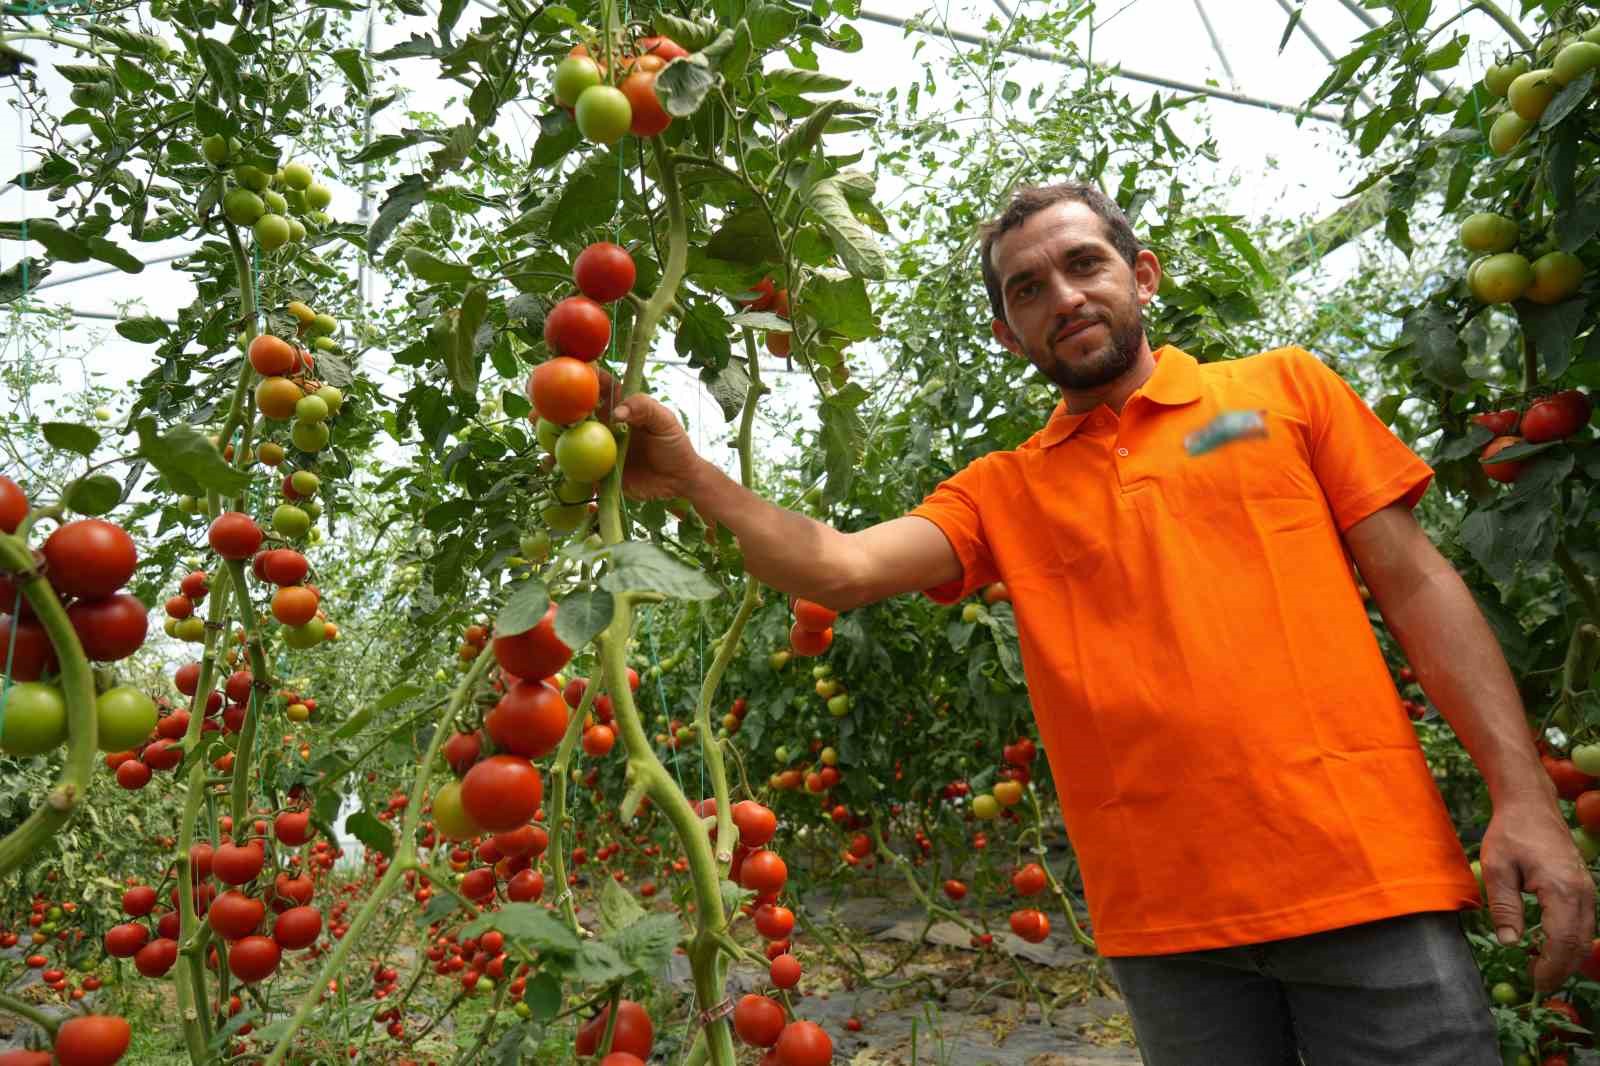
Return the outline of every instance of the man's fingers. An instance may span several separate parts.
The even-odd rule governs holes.
[[[1521,897],[1522,884],[1519,870],[1512,864],[1485,857],[1480,863],[1490,916],[1498,939],[1504,945],[1516,943],[1523,934],[1523,911]]]
[[[1594,893],[1587,869],[1554,880],[1538,892],[1545,940],[1535,971],[1535,984],[1541,993],[1555,990],[1575,971],[1590,947],[1593,937]]]

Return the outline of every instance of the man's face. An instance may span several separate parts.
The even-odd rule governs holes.
[[[1117,380],[1136,363],[1144,342],[1142,307],[1153,297],[1160,280],[1160,266],[1152,252],[1142,251],[1131,267],[1109,241],[1104,223],[1087,205],[1069,200],[1038,211],[1021,226],[1001,236],[991,248],[991,261],[1002,287],[1006,319],[992,323],[995,336],[1007,349],[1026,358],[1054,383],[1066,390],[1092,390]]]

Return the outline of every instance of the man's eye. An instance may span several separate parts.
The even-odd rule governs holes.
[[[1028,282],[1020,285],[1013,291],[1013,297],[1017,299],[1026,299],[1030,298],[1038,292],[1038,284],[1035,282]]]

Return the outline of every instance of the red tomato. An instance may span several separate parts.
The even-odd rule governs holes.
[[[1503,409],[1492,412],[1482,413],[1472,415],[1470,420],[1474,423],[1488,429],[1496,436],[1505,436],[1514,434],[1520,417],[1520,412],[1515,409]]]
[[[107,598],[76,601],[68,609],[68,616],[88,658],[95,661],[109,662],[125,658],[142,647],[147,633],[148,609],[133,596],[125,593],[118,593]]]
[[[637,48],[640,54],[647,54],[657,56],[668,62],[689,55],[688,50],[671,39],[664,36],[650,36],[637,40]]]
[[[636,279],[636,268],[630,253],[620,245],[610,242],[598,242],[588,245],[574,261],[574,280],[582,295],[600,303],[607,303],[620,299],[632,289]]]
[[[653,1043],[653,1025],[646,1010],[639,1003],[622,998],[617,1004],[618,1014],[609,1051],[625,1052],[648,1060]],[[599,1041],[603,1037],[610,1012],[609,1003],[602,1011],[578,1030],[576,1040],[576,1051],[579,1056],[593,1055],[599,1048]]]
[[[1484,449],[1480,457],[1485,475],[1493,480],[1506,483],[1513,482],[1518,478],[1526,463],[1525,461],[1509,461],[1493,463],[1487,461],[1500,452],[1516,444],[1523,443],[1523,438],[1512,436],[1503,436],[1491,441]]]
[[[1010,916],[1010,925],[1012,932],[1022,939],[1032,943],[1042,942],[1048,937],[1050,930],[1048,918],[1041,911],[1034,909],[1024,909],[1013,912]]]
[[[611,329],[609,317],[602,306],[585,296],[574,296],[561,300],[547,315],[544,328],[544,340],[554,354],[573,357],[588,362],[595,360],[605,351],[609,342]]]
[[[208,532],[208,541],[213,551],[223,558],[230,560],[242,560],[250,557],[259,549],[263,539],[263,531],[249,515],[239,512],[224,512],[213,521]]]
[[[1046,873],[1038,863],[1028,863],[1015,871],[1010,879],[1014,890],[1020,895],[1026,897],[1035,895],[1044,890],[1047,884]]]
[[[1591,403],[1582,391],[1573,389],[1561,392],[1532,404],[1522,417],[1522,437],[1531,442],[1543,442],[1563,439],[1572,435],[1588,423],[1591,412]]]
[[[151,941],[134,955],[134,965],[143,976],[155,978],[164,976],[176,962],[178,947],[175,939],[163,936]],[[176,918],[175,911],[172,916]]]
[[[443,746],[443,754],[447,763],[458,777],[464,775],[479,758],[481,751],[481,735],[475,731],[471,733],[455,733]]]
[[[281,951],[278,944],[269,937],[257,935],[245,937],[232,945],[228,953],[228,967],[234,977],[247,984],[259,982],[271,976],[277,970],[281,957]]]
[[[747,847],[754,848],[765,844],[774,837],[777,826],[776,816],[770,809],[755,801],[747,800],[735,803],[732,807],[731,815],[735,824],[739,829],[741,843]]]
[[[278,589],[273,597],[271,605],[272,614],[277,621],[288,626],[301,626],[315,617],[319,604],[319,595],[307,586],[286,586]]]
[[[755,909],[753,919],[758,932],[767,940],[782,940],[789,937],[795,924],[795,917],[792,911],[788,908],[774,904],[766,904]]]
[[[485,728],[499,750],[531,759],[541,757],[556,749],[567,730],[570,711],[560,692],[545,681],[518,679],[483,720]]]
[[[778,1066],[828,1066],[832,1059],[832,1042],[825,1030],[815,1023],[807,1021],[794,1021],[785,1026],[775,1045],[775,1053]]]
[[[593,411],[599,400],[599,379],[593,368],[587,362],[567,356],[557,356],[537,366],[529,377],[527,393],[538,415],[553,423],[566,425],[582,421]]]
[[[130,791],[138,790],[144,787],[149,781],[151,777],[151,768],[148,764],[136,759],[121,762],[114,773],[119,786]]]
[[[151,769],[163,771],[173,769],[181,762],[183,753],[178,743],[170,739],[161,739],[146,745],[140,760]]]
[[[274,924],[273,938],[281,948],[293,950],[307,947],[314,943],[320,934],[322,926],[321,912],[310,906],[300,906],[288,909],[278,916]]]
[[[478,867],[465,874],[459,885],[460,890],[468,899],[480,904],[486,902],[494,896],[497,882],[493,869],[489,867]]]
[[[509,880],[507,887],[507,896],[512,902],[537,901],[542,895],[544,888],[544,879],[542,873],[535,870],[529,869],[518,872]]]
[[[496,636],[493,642],[493,651],[502,670],[519,678],[538,681],[555,674],[571,659],[572,651],[555,635],[554,623],[557,607],[552,601],[540,622],[523,633],[507,636]]]
[[[584,730],[581,742],[585,752],[593,757],[603,757],[611,751],[615,743],[615,733],[609,725],[599,724]]]
[[[475,764],[462,779],[460,794],[461,803],[469,817],[480,826],[493,832],[513,830],[528,822],[542,801],[542,781],[539,771],[525,758],[513,755],[494,755]]]
[[[959,901],[967,895],[968,890],[966,885],[959,880],[951,879],[945,881],[943,885],[943,892],[951,901]]]
[[[789,356],[792,346],[792,337],[790,333],[779,331],[768,331],[765,335],[765,345],[770,354],[778,356]]]
[[[1559,796],[1563,799],[1575,802],[1585,791],[1595,787],[1596,780],[1578,770],[1570,759],[1547,759],[1542,760],[1547,771],[1555,785]]]
[[[107,930],[104,936],[104,943],[107,953],[118,958],[131,958],[149,941],[149,932],[145,926],[135,921],[116,925]]]
[[[238,940],[255,932],[263,921],[266,907],[262,901],[245,895],[234,888],[219,895],[211,904],[207,914],[207,919],[212,929],[226,940]]]
[[[156,893],[153,887],[140,885],[126,889],[121,898],[121,905],[125,914],[134,917],[140,917],[150,914],[154,907],[157,899]]]
[[[287,342],[269,334],[262,334],[252,340],[248,348],[248,358],[254,370],[264,376],[276,376],[288,374],[295,368],[297,360],[296,349]]]
[[[123,1056],[131,1042],[131,1026],[120,1016],[91,1014],[71,1018],[62,1023],[56,1034],[54,1046],[56,1058],[61,1066],[112,1066]]]
[[[832,629],[828,628],[819,632],[805,629],[798,621],[792,627],[790,633],[791,649],[794,654],[801,656],[814,656],[822,654],[830,647],[833,638]]]
[[[302,845],[309,839],[311,832],[309,811],[287,811],[278,815],[274,822],[274,833],[279,842],[292,847]]]
[[[109,596],[123,586],[131,577],[137,564],[137,552],[131,536],[114,524],[97,517],[70,522],[56,529],[45,541],[42,548],[52,585],[64,594],[89,599]]]
[[[753,1047],[769,1047],[776,1043],[785,1025],[785,1013],[781,1005],[769,997],[748,993],[738,1001],[733,1014],[733,1027],[740,1039]]]
[[[292,549],[282,548],[267,552],[262,565],[263,579],[280,586],[298,585],[303,582],[309,571],[309,563],[305,556]]]
[[[809,632],[818,633],[831,628],[837,618],[837,612],[807,599],[796,598],[793,610],[796,620],[796,625]]]
[[[14,533],[29,511],[29,503],[25,494],[14,480],[6,476],[0,476],[0,531],[7,533]]]
[[[1600,981],[1600,937],[1592,941],[1589,951],[1581,963],[1579,969],[1581,974],[1589,980]]]
[[[626,77],[620,87],[631,108],[630,132],[639,137],[654,137],[666,130],[671,124],[672,116],[664,108],[655,90],[657,75],[656,71],[641,67]]]
[[[180,585],[180,591],[192,600],[196,602],[202,601],[209,591],[209,582],[207,573],[202,570],[196,570],[185,576]]]
[[[763,849],[753,852],[746,857],[742,865],[740,882],[742,886],[756,892],[775,892],[781,889],[787,879],[787,868],[783,859],[775,852]]]
[[[47,633],[38,621],[26,618],[18,620],[10,616],[0,616],[0,657],[9,652],[11,656],[11,678],[15,681],[36,681],[47,671],[55,671],[58,665],[56,655]],[[4,669],[4,659],[0,658],[0,669]]]
[[[238,845],[224,842],[215,850],[212,861],[213,874],[219,881],[229,885],[242,885],[254,880],[263,868],[265,857],[262,849],[252,844]]]

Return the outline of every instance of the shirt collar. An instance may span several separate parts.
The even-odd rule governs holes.
[[[1130,397],[1129,402],[1141,397],[1154,403],[1170,406],[1178,406],[1198,400],[1200,396],[1200,378],[1197,360],[1173,345],[1164,345],[1153,353],[1157,365],[1150,378]],[[1063,400],[1056,405],[1047,424],[1041,432],[1040,445],[1050,447],[1069,438],[1076,430],[1097,408],[1078,414],[1069,413]]]

